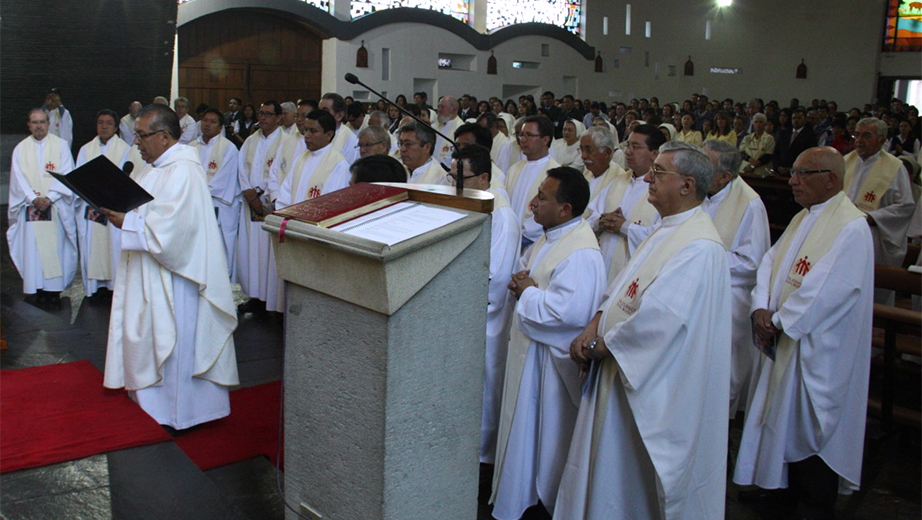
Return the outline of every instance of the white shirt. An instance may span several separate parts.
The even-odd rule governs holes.
[[[511,206],[520,220],[522,219],[530,202],[528,196],[530,188],[539,174],[544,168],[550,159],[550,154],[544,157],[533,161],[528,161],[521,171],[511,194]],[[532,242],[536,241],[544,232],[543,227],[532,218],[528,218],[523,224],[523,236]]]

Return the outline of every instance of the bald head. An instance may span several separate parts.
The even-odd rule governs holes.
[[[814,205],[825,202],[843,190],[843,183],[845,171],[845,161],[841,154],[835,149],[831,147],[814,147],[805,151],[798,156],[791,170],[791,178],[789,182],[795,199],[799,204],[808,209]]]

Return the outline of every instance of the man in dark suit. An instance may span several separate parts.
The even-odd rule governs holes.
[[[776,146],[773,161],[774,170],[781,175],[789,175],[790,169],[797,157],[807,149],[817,146],[817,139],[816,135],[806,122],[806,115],[803,110],[799,109],[793,112],[791,118],[792,128],[783,129],[776,140]]]
[[[470,118],[477,118],[476,107],[471,105],[471,97],[468,93],[461,96],[459,101],[460,107],[458,117],[465,121]]]
[[[236,97],[231,97],[228,104],[229,111],[224,113],[225,129],[225,137],[230,139],[234,133],[234,123],[242,117],[242,101]]]

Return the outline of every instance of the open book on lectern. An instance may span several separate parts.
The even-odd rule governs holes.
[[[65,175],[49,171],[48,172],[99,213],[103,207],[117,212],[126,213],[152,200],[152,196],[132,179],[126,172],[121,170],[104,155],[103,154]]]

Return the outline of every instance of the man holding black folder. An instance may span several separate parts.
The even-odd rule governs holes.
[[[23,293],[38,294],[38,303],[55,305],[60,303],[59,294],[72,283],[77,267],[77,245],[73,211],[73,193],[48,174],[47,170],[62,173],[69,173],[75,165],[67,142],[49,132],[49,116],[44,110],[37,108],[29,112],[28,125],[31,135],[17,145],[12,155],[8,213],[9,221],[7,236],[11,257],[23,280]]]
[[[180,430],[230,415],[228,386],[239,384],[233,337],[237,322],[222,239],[215,217],[205,173],[194,148],[177,143],[182,134],[178,117],[169,107],[155,104],[143,108],[136,121],[135,137],[141,156],[152,168],[137,181],[154,199],[126,214],[103,208],[111,223],[122,229],[122,246],[110,318],[104,386],[108,388],[125,388],[145,411],[161,424]]]

